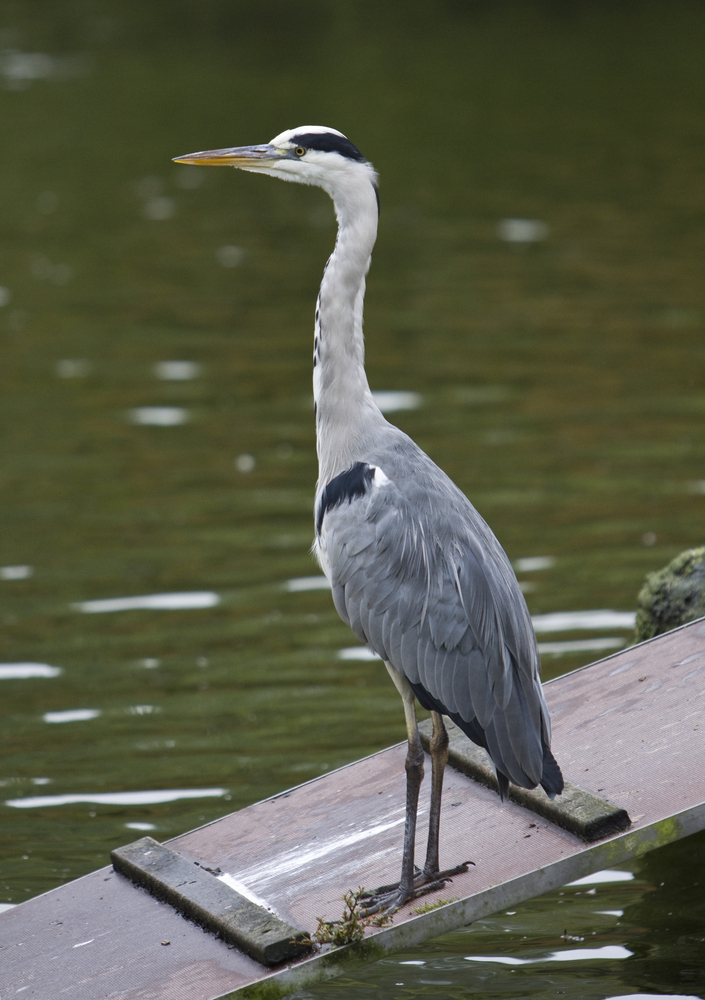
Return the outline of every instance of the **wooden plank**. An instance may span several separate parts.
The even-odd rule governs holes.
[[[442,865],[450,866],[471,858],[476,865],[428,900],[457,897],[452,903],[420,916],[408,905],[395,916],[392,926],[371,930],[363,943],[284,963],[274,971],[179,916],[172,908],[105,868],[0,914],[0,995],[31,987],[33,1000],[52,1000],[64,994],[76,1000],[113,996],[118,1000],[211,1000],[233,996],[272,1000],[393,951],[403,949],[605,867],[613,866],[705,827],[705,622],[701,620],[546,684],[546,695],[553,722],[553,750],[571,782],[629,812],[633,828],[590,845],[511,800],[501,804],[496,794],[451,767],[447,772],[441,831]],[[404,811],[404,745],[399,745],[174,839],[169,845],[190,862],[219,869],[273,908],[283,921],[312,932],[318,917],[340,917],[342,893],[361,884],[371,887],[393,880],[399,870]]]
[[[150,837],[144,837],[133,843],[111,851],[114,868],[133,882],[146,888],[153,896],[170,904],[181,914],[237,947],[263,965],[270,966],[310,953],[311,945],[302,942],[307,934],[283,920],[264,907],[252,901],[218,879],[215,875]]]
[[[564,789],[561,795],[552,800],[540,789],[530,790],[510,785],[508,795],[509,799],[545,818],[588,842],[593,842],[629,829],[631,821],[626,810],[610,803],[605,799],[577,786],[566,780]],[[450,720],[446,719],[445,724],[449,735],[448,764],[494,791],[498,789],[496,775],[485,751],[468,740],[460,729]],[[425,750],[429,751],[432,729],[431,719],[422,722],[419,726],[422,743]]]

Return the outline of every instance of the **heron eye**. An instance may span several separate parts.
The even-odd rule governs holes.
[[[305,155],[306,150],[303,147],[299,146],[295,148],[295,154],[300,157]]]

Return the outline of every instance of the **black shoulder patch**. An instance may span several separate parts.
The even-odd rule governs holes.
[[[291,141],[300,146],[307,149],[329,152],[336,152],[345,157],[360,162],[365,162],[365,158],[354,144],[346,137],[327,132],[321,133],[302,133],[293,137]]]
[[[376,184],[373,184],[374,189],[376,198],[378,214],[379,217],[380,211],[380,201],[379,190]]]
[[[316,518],[316,534],[320,534],[324,516],[326,512],[346,502],[350,503],[354,499],[364,496],[375,472],[374,468],[365,463],[359,462],[330,481],[324,489],[322,493]]]

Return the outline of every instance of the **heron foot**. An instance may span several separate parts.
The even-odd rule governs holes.
[[[366,890],[360,894],[360,901],[364,904],[361,912],[364,917],[369,917],[377,914],[390,915],[412,900],[441,888],[456,875],[467,872],[469,865],[474,865],[473,861],[467,861],[455,867],[439,872],[428,872],[416,869],[412,887],[403,887],[400,882],[381,886],[374,890]]]

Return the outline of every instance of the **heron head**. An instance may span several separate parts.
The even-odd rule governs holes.
[[[303,126],[282,132],[267,144],[203,151],[174,158],[176,162],[195,165],[229,166],[253,172],[268,174],[285,180],[322,187],[333,196],[339,186],[346,178],[355,179],[365,176],[375,183],[376,175],[372,166],[349,139],[337,130],[321,126]]]

